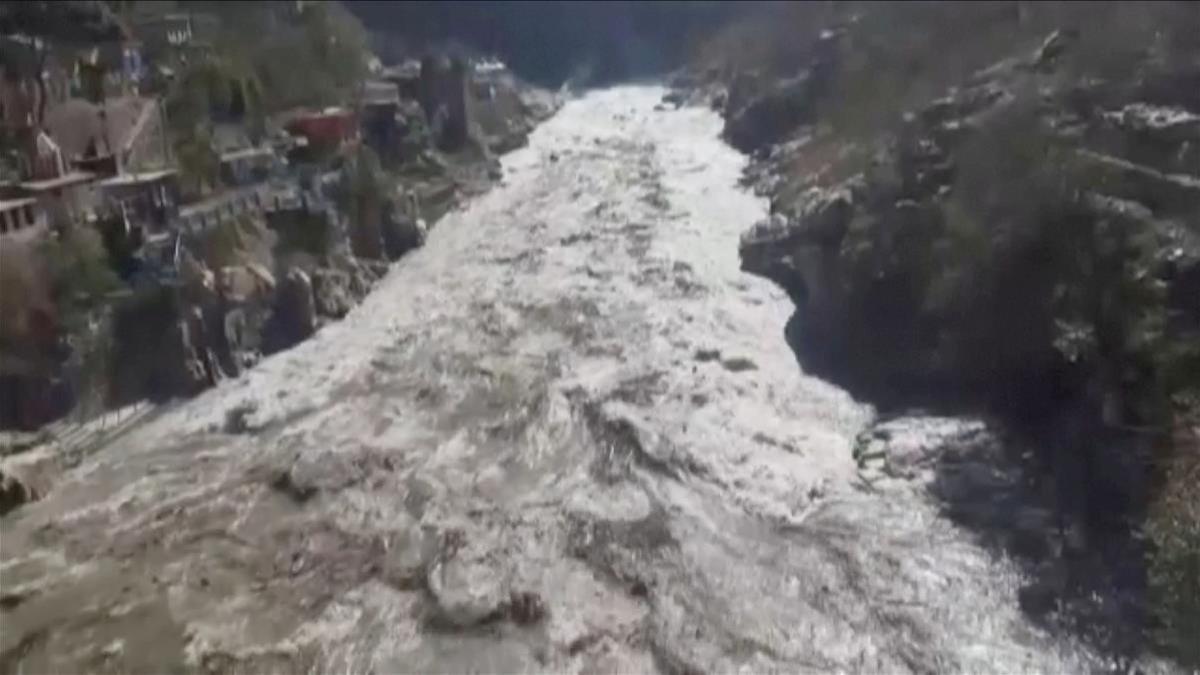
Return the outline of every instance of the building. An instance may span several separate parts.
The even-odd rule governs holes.
[[[158,100],[136,96],[125,96],[106,100],[100,104],[81,99],[71,99],[46,111],[45,128],[58,144],[66,161],[75,169],[91,171],[103,176],[110,176],[125,172],[143,172],[165,169],[173,163],[172,150],[166,134],[165,118]]]
[[[331,107],[317,112],[302,112],[294,115],[284,126],[290,134],[305,138],[307,151],[314,153],[326,153],[336,150],[342,143],[355,138],[357,123],[351,110],[339,107]]]
[[[179,190],[177,173],[173,168],[142,173],[125,173],[97,182],[101,200],[109,211],[119,213],[137,240],[143,236],[166,231],[179,213]]]
[[[232,187],[241,187],[264,181],[277,171],[278,160],[274,148],[267,142],[255,143],[247,132],[246,125],[234,122],[222,122],[213,125],[211,144],[219,159],[219,178],[224,185]]]
[[[219,29],[219,20],[211,14],[196,12],[180,12],[160,15],[144,15],[133,19],[135,32],[145,45],[147,53],[153,58],[160,59],[164,57],[179,56],[198,45],[207,45]]]
[[[246,186],[265,181],[273,174],[278,161],[274,149],[268,146],[242,148],[220,154],[220,176],[223,183],[229,186],[237,187]]]
[[[49,178],[23,181],[18,186],[22,195],[35,200],[37,208],[43,211],[48,225],[53,228],[69,227],[73,224],[94,221],[98,205],[94,173],[75,170],[67,172],[61,175]]]
[[[7,241],[18,239],[31,239],[39,236],[48,231],[48,221],[46,213],[39,205],[35,198],[27,197],[20,197],[12,199],[0,199],[0,239]]]
[[[395,84],[401,97],[408,100],[417,100],[420,93],[420,74],[421,66],[420,62],[414,59],[409,59],[402,63],[381,69],[380,77]]]
[[[400,99],[397,86],[393,83],[385,80],[365,82],[363,90],[360,118],[361,131],[364,142],[374,150],[385,163],[401,159],[401,147],[405,134],[404,126],[398,116],[400,109]]]

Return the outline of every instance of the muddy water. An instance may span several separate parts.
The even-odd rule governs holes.
[[[823,670],[1057,672],[1085,668],[1085,658],[1030,626],[1017,608],[1017,574],[944,516],[927,492],[928,472],[917,449],[907,470],[875,485],[862,479],[851,451],[873,414],[839,389],[801,373],[782,336],[792,306],[781,291],[738,270],[737,236],[765,213],[765,203],[735,187],[745,159],[716,140],[721,121],[707,109],[655,110],[661,89],[629,87],[591,93],[569,103],[505,161],[505,184],[439,223],[425,248],[402,260],[362,306],[306,343],[158,417],[98,453],[63,480],[47,498],[3,520],[0,671],[578,672]],[[963,422],[928,420],[905,427],[913,448],[951,446],[973,432]]]

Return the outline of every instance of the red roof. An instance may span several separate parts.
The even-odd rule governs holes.
[[[289,132],[306,137],[311,141],[323,143],[336,143],[353,136],[355,126],[353,114],[348,110],[340,108],[331,108],[323,111],[310,113],[303,113],[295,117],[286,125]]]

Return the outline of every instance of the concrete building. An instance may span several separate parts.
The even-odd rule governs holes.
[[[268,146],[248,147],[220,154],[220,174],[222,182],[226,185],[236,187],[242,187],[262,182],[270,178],[278,162],[274,149]]]
[[[107,210],[120,213],[130,227],[140,230],[145,235],[166,231],[179,213],[179,189],[176,171],[172,168],[144,173],[127,173],[114,176],[97,183],[101,200]]]
[[[72,99],[47,111],[45,125],[47,132],[59,145],[66,161],[76,168],[94,171],[102,175],[114,175],[124,172],[142,172],[166,169],[173,163],[173,153],[167,138],[165,119],[159,101],[134,95],[105,100],[101,105],[81,99]]]
[[[77,223],[85,223],[94,221],[99,203],[95,184],[96,176],[90,172],[78,171],[70,171],[61,175],[50,178],[25,181],[17,185],[24,197],[35,199],[37,208],[44,212],[48,225],[53,228],[65,228]]]
[[[0,239],[11,241],[19,239],[26,240],[38,237],[48,231],[48,221],[46,213],[39,205],[37,199],[29,197],[10,199],[0,199]]]

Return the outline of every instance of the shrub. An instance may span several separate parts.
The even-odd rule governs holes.
[[[68,333],[82,327],[87,314],[98,307],[108,294],[122,287],[119,279],[108,263],[107,254],[100,235],[91,228],[78,226],[68,228],[47,239],[42,245],[41,252],[53,301],[59,312],[60,321]]]

